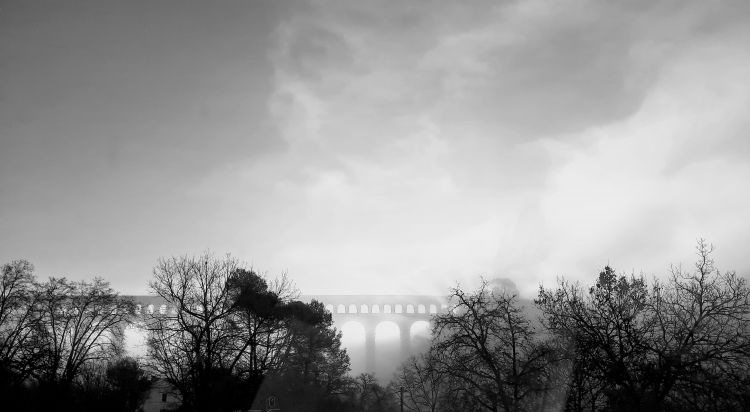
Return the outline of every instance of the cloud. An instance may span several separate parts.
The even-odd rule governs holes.
[[[262,241],[246,240],[246,251],[307,278],[298,282],[303,289],[372,291],[441,292],[455,281],[500,276],[513,278],[523,295],[559,275],[587,279],[608,262],[625,270],[663,271],[671,261],[689,259],[693,239],[704,235],[726,250],[729,264],[744,267],[734,242],[746,239],[750,197],[742,182],[750,176],[746,156],[748,86],[745,81],[750,61],[742,2],[654,2],[608,3],[589,1],[474,2],[470,5],[447,2],[366,3],[311,1],[289,9],[274,33],[274,89],[268,104],[286,145],[284,151],[258,157],[248,164],[231,164],[210,175],[196,193],[207,196],[233,188],[241,193],[221,212],[249,232],[277,232]]]
[[[287,270],[305,293],[442,293],[457,281],[470,288],[480,277],[512,279],[523,296],[559,275],[587,280],[608,262],[618,269],[662,273],[671,262],[690,262],[693,239],[702,236],[716,244],[719,266],[747,273],[748,189],[750,39],[749,2],[736,0],[603,2],[598,0],[450,1],[400,1],[302,0],[189,8],[102,5],[79,11],[10,7],[0,17],[7,20],[0,46],[8,54],[3,132],[10,137],[1,152],[3,229],[12,234],[1,249],[34,260],[42,271],[82,276],[97,272],[120,280],[117,286],[144,282],[156,256],[212,250],[231,253],[272,274]]]
[[[725,37],[700,43],[672,54],[672,59],[661,66],[659,77],[637,112],[626,120],[587,131],[578,138],[587,145],[550,146],[551,150],[566,152],[567,159],[550,178],[541,198],[542,209],[555,247],[546,254],[546,261],[561,263],[567,273],[584,272],[599,260],[599,266],[609,259],[624,262],[628,270],[664,271],[670,259],[690,259],[690,243],[702,235],[731,251],[736,241],[747,241],[750,194],[741,182],[750,177],[750,163],[736,152],[745,153],[746,145],[740,136],[748,131],[748,121],[742,113],[750,102],[750,87],[740,81],[750,70],[750,54],[739,38]],[[747,261],[732,258],[730,264],[747,269]],[[542,263],[539,272],[551,272],[553,268]]]

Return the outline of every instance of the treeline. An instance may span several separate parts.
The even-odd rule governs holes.
[[[75,406],[77,410],[96,410],[131,411],[139,406],[150,383],[136,361],[123,357],[122,338],[123,329],[129,322],[134,306],[132,301],[118,296],[104,280],[96,279],[91,282],[75,282],[62,278],[51,278],[41,283],[33,276],[33,267],[29,262],[21,260],[3,265],[0,286],[0,396],[5,410],[67,410]]]
[[[229,257],[217,259],[207,255],[196,259],[186,257],[161,259],[154,270],[151,290],[175,310],[146,317],[145,327],[148,331],[147,368],[177,391],[183,411],[218,411],[264,409],[266,398],[272,394],[283,401],[283,411],[350,410],[360,391],[354,380],[348,377],[350,358],[341,345],[341,335],[332,327],[332,316],[320,302],[305,303],[297,300],[297,292],[285,277],[269,283],[254,271],[240,267],[237,261]]]
[[[512,291],[485,282],[476,290],[451,289],[449,310],[434,316],[430,350],[403,363],[389,385],[382,385],[371,375],[349,376],[350,360],[329,314],[320,302],[301,302],[292,283],[285,276],[271,281],[229,257],[202,256],[161,259],[154,269],[150,288],[170,309],[137,313],[134,302],[115,293],[105,281],[75,282],[55,277],[40,283],[28,262],[16,261],[3,266],[0,287],[0,394],[5,410],[106,410],[135,411],[142,406],[152,387],[171,392],[172,402],[158,408],[188,411],[225,411],[264,409],[267,397],[275,394],[283,411],[398,411],[402,407],[407,411],[750,411],[750,291],[745,280],[732,272],[718,272],[711,257],[712,247],[700,240],[697,247],[698,260],[693,270],[674,269],[665,280],[647,282],[643,276],[621,275],[606,266],[590,287],[560,279],[554,289],[541,288],[533,306],[540,316],[533,316]],[[131,325],[146,331],[146,357],[137,361],[124,356],[122,345],[124,329]]]
[[[0,397],[3,411],[135,411],[141,409],[149,396],[156,399],[158,410],[206,411],[225,411],[264,409],[267,396],[276,395],[285,411],[330,411],[383,410],[391,397],[372,375],[349,376],[350,358],[341,345],[341,334],[333,328],[331,315],[319,301],[301,302],[291,282],[284,277],[270,282],[230,257],[218,258],[207,254],[196,258],[180,257],[160,260],[154,269],[150,289],[173,311],[140,311],[132,300],[118,295],[101,278],[88,282],[73,282],[63,278],[52,278],[42,282],[35,278],[32,264],[22,260],[3,265],[0,286]],[[144,359],[134,360],[124,354],[124,331],[128,326],[145,330],[147,353]],[[166,404],[160,397],[168,391]]]
[[[541,288],[534,304],[542,314],[537,322],[529,317],[516,296],[503,289],[493,289],[485,282],[477,291],[452,290],[450,310],[434,317],[432,344],[428,352],[403,364],[389,388],[395,398],[403,387],[405,411],[446,411],[467,410],[514,411],[750,411],[750,291],[745,280],[732,272],[718,272],[711,257],[712,247],[701,240],[697,246],[698,259],[694,269],[688,272],[676,266],[666,280],[648,283],[643,276],[619,275],[606,266],[590,287],[560,279],[554,289]]]

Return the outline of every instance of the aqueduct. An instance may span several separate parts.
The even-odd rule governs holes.
[[[378,324],[387,321],[395,323],[399,329],[400,347],[402,358],[411,353],[411,328],[416,322],[423,321],[429,322],[432,316],[447,309],[447,300],[444,296],[422,295],[301,295],[299,300],[309,302],[314,299],[324,304],[328,311],[332,313],[334,324],[339,330],[346,323],[352,321],[356,322],[364,328],[365,342],[365,370],[374,371],[377,352],[376,348],[375,331]],[[167,306],[162,298],[155,296],[132,296],[136,303],[136,312],[159,313],[163,314],[176,312],[176,308]]]
[[[438,296],[424,295],[303,295],[300,300],[309,301],[314,299],[324,304],[332,314],[335,325],[340,329],[346,322],[354,321],[363,326],[365,334],[365,370],[373,371],[375,366],[376,348],[375,331],[378,324],[385,321],[390,321],[398,325],[401,353],[402,358],[411,353],[411,326],[418,321],[430,321],[432,315],[444,311],[447,307],[446,298]]]

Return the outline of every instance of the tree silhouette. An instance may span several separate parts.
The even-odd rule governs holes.
[[[152,379],[135,359],[124,357],[106,363],[100,362],[87,365],[83,370],[75,390],[76,410],[85,411],[103,411],[132,412],[140,409],[152,387]]]
[[[252,271],[241,268],[235,260],[229,257],[219,259],[207,254],[196,259],[187,257],[161,259],[156,266],[150,288],[175,310],[165,313],[153,313],[147,318],[149,364],[153,371],[178,391],[184,410],[217,411],[251,408],[256,398],[267,393],[270,388],[277,388],[280,375],[301,390],[323,385],[332,390],[341,385],[339,381],[348,370],[349,361],[345,351],[340,348],[340,335],[333,330],[331,317],[319,302],[308,304],[292,300],[296,295],[291,284],[284,278],[269,285],[264,278]]]
[[[436,412],[444,410],[455,410],[457,386],[456,379],[444,368],[439,367],[441,361],[437,358],[442,355],[433,349],[417,356],[412,356],[402,364],[396,374],[395,378],[391,383],[392,390],[400,393],[403,389],[404,410],[419,412]]]
[[[573,372],[569,387],[568,410],[584,410],[605,407],[615,410],[689,410],[736,409],[748,404],[742,399],[750,365],[750,292],[745,281],[733,272],[719,273],[710,255],[714,249],[701,239],[697,246],[698,261],[694,272],[685,272],[680,268],[673,268],[671,275],[665,282],[655,282],[650,289],[642,277],[617,275],[612,268],[606,267],[599,275],[596,284],[585,293],[579,285],[560,280],[556,290],[540,289],[537,303],[544,313],[549,330],[572,345]]]
[[[543,410],[543,396],[548,384],[544,372],[550,365],[552,358],[547,348],[536,339],[534,330],[518,305],[516,296],[500,290],[496,291],[490,290],[487,282],[483,281],[481,287],[473,293],[467,293],[459,288],[454,288],[450,297],[451,301],[448,311],[434,317],[434,349],[444,355],[435,358],[440,368],[457,379],[461,386],[461,395],[478,407],[492,411]]]
[[[130,321],[134,308],[132,300],[121,297],[110,288],[108,283],[98,278],[91,282],[73,282],[63,278],[50,278],[47,282],[40,284],[37,310],[39,314],[38,327],[36,331],[35,349],[39,354],[39,363],[32,374],[48,394],[44,396],[53,404],[59,399],[65,399],[82,370],[86,365],[111,359],[122,353],[122,334],[125,327]]]
[[[17,260],[3,266],[0,282],[0,390],[4,394],[14,391],[21,384],[33,374],[38,362],[38,353],[35,349],[37,336],[35,332],[39,329],[39,321],[37,284],[33,272],[33,265],[26,260]]]

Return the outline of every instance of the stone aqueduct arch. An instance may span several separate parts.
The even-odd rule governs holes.
[[[346,322],[354,321],[362,325],[365,331],[365,370],[374,372],[376,351],[375,344],[375,330],[378,324],[385,321],[391,321],[398,326],[402,358],[411,353],[411,326],[418,321],[430,321],[433,315],[446,310],[447,302],[445,297],[428,295],[303,295],[299,299],[308,302],[314,299],[323,303],[332,314],[335,325],[340,329]]]
[[[334,324],[339,330],[347,322],[354,321],[363,326],[365,331],[365,370],[374,372],[376,351],[375,344],[375,330],[378,324],[385,321],[391,321],[399,327],[400,345],[402,357],[411,353],[411,326],[418,321],[429,321],[433,315],[445,311],[447,307],[446,297],[429,295],[301,295],[299,300],[309,302],[314,299],[324,304],[332,314]],[[176,312],[176,308],[166,305],[164,300],[157,296],[131,296],[136,302],[136,314],[147,313],[167,314]]]

